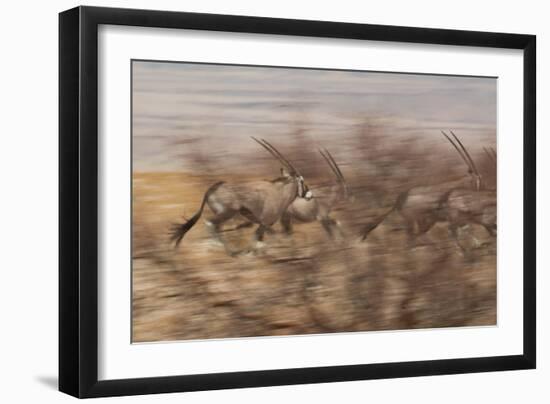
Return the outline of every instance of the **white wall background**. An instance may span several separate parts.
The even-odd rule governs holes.
[[[0,176],[1,190],[0,207],[1,269],[3,276],[0,282],[0,401],[8,403],[28,402],[67,403],[71,398],[56,391],[57,375],[57,42],[58,34],[57,13],[79,4],[73,1],[63,0],[55,3],[31,1],[5,3],[2,9],[0,79]],[[400,402],[444,403],[483,402],[519,402],[542,403],[550,400],[550,351],[547,343],[550,339],[550,298],[549,273],[543,270],[550,264],[550,232],[543,229],[550,225],[550,215],[541,208],[550,204],[550,188],[545,178],[550,171],[550,159],[545,159],[543,152],[550,149],[550,139],[543,135],[550,130],[550,119],[544,114],[550,107],[550,55],[550,28],[544,2],[527,0],[512,3],[463,0],[459,2],[416,0],[366,2],[342,0],[335,2],[284,0],[266,2],[247,0],[130,1],[90,1],[88,5],[160,9],[399,25],[526,33],[538,36],[538,200],[538,347],[538,370],[312,385],[163,395],[108,399],[117,402],[141,403],[160,402],[216,403],[221,402],[255,403],[260,402]]]

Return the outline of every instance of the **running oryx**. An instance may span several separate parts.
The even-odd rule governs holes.
[[[485,185],[482,190],[462,189],[454,189],[448,196],[442,208],[446,215],[450,232],[459,248],[466,254],[466,249],[459,243],[458,236],[458,230],[462,227],[472,224],[482,226],[490,236],[495,237],[497,228],[497,208],[496,203],[497,197],[495,189],[490,189]],[[492,148],[484,148],[483,149],[493,164],[493,168],[496,176],[496,168],[497,158],[496,151]]]
[[[447,200],[454,190],[458,189],[479,192],[485,188],[482,177],[469,153],[457,136],[450,130],[451,136],[442,131],[442,133],[457,152],[467,167],[467,174],[456,180],[433,185],[413,187],[401,193],[392,207],[385,213],[380,216],[372,223],[364,227],[361,238],[365,240],[370,232],[383,222],[392,212],[399,212],[405,223],[410,242],[416,243],[416,238],[426,233],[433,227],[435,223],[448,220],[448,213],[445,208]]]
[[[338,222],[329,216],[333,207],[340,202],[346,201],[350,198],[350,193],[344,177],[339,167],[330,153],[327,149],[322,150],[320,148],[319,151],[331,169],[336,178],[336,183],[331,186],[326,193],[321,193],[317,190],[314,198],[310,199],[300,198],[296,198],[283,215],[281,221],[283,228],[287,234],[292,233],[292,222],[295,221],[305,223],[319,221],[329,236],[333,238],[333,229],[336,228],[341,232]]]
[[[491,237],[495,237],[497,229],[497,221],[496,190],[484,190],[476,191],[469,189],[454,189],[449,195],[442,208],[446,215],[446,219],[449,224],[449,230],[451,235],[459,248],[465,253],[467,253],[466,249],[459,243],[458,230],[462,227],[472,224],[482,226]]]
[[[264,139],[260,140],[252,138],[264,148],[283,165],[282,176],[271,181],[258,181],[229,184],[222,181],[214,184],[205,192],[199,211],[183,224],[175,224],[172,228],[171,239],[177,247],[185,235],[198,221],[206,204],[215,215],[205,222],[211,229],[213,234],[218,241],[222,241],[219,234],[224,223],[239,213],[250,221],[259,225],[254,236],[258,242],[262,241],[265,231],[278,221],[291,203],[298,197],[306,199],[311,199],[313,195],[306,185],[302,176],[293,164],[289,161],[272,145]]]

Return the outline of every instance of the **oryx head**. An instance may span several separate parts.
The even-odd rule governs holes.
[[[264,139],[259,140],[254,137],[251,138],[263,147],[274,157],[282,164],[281,173],[282,177],[287,179],[289,181],[294,181],[297,186],[297,197],[304,198],[309,201],[313,197],[313,193],[309,189],[305,182],[303,177],[296,167],[287,159],[272,145]]]
[[[467,150],[457,136],[451,131],[452,138],[443,131],[442,133],[450,143],[451,143],[467,166],[468,168],[468,174],[470,175],[472,182],[472,187],[478,192],[482,187],[482,178],[473,160]]]
[[[343,193],[342,197],[346,200],[350,199],[352,196],[345,179],[338,165],[330,153],[326,148],[322,148],[324,149],[319,149],[320,154],[321,154],[333,172],[336,177],[338,182],[341,187]]]

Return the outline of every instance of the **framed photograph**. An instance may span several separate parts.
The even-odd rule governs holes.
[[[527,35],[159,11],[79,7],[59,14],[60,257],[59,282],[59,390],[79,398],[465,373],[536,368],[535,211],[536,39]]]

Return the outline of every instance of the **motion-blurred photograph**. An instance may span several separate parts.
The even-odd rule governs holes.
[[[444,328],[496,326],[497,320],[497,78],[482,77],[138,60],[131,61],[132,190],[132,343]]]

